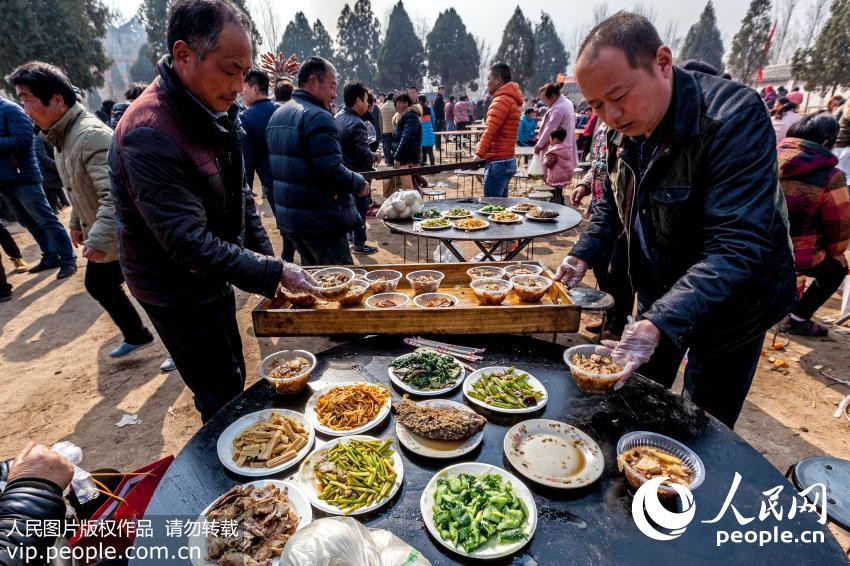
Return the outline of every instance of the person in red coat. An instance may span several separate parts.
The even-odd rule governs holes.
[[[508,65],[498,63],[490,68],[487,78],[488,91],[493,98],[486,116],[485,130],[476,149],[476,156],[487,161],[483,183],[485,197],[507,197],[509,184],[517,169],[515,147],[520,119],[520,108],[524,101],[521,89],[517,83],[511,81],[511,72]]]

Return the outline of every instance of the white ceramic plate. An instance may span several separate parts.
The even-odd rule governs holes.
[[[405,383],[395,372],[394,368],[389,365],[387,367],[390,380],[397,386],[403,390],[417,396],[435,396],[443,394],[453,390],[463,382],[466,374],[465,370],[461,364],[456,359],[452,358],[460,368],[460,373],[457,377],[455,382],[450,386],[435,390],[424,390],[418,389],[409,384]],[[396,358],[393,362],[400,359],[408,357],[415,353],[405,354]]]
[[[462,215],[449,215],[447,210],[441,214],[445,218],[452,220],[466,218],[470,217],[473,215],[473,211],[471,211],[467,210],[467,213]]]
[[[514,213],[518,215],[518,218],[511,220],[498,220],[492,217],[494,216],[492,215],[489,216],[489,220],[494,223],[501,224],[517,224],[522,223],[523,219],[522,214]]]
[[[301,529],[312,522],[312,509],[306,494],[294,481],[267,480],[254,481],[243,485],[252,485],[258,488],[270,483],[280,488],[287,488],[289,502],[299,517],[299,522],[295,530]],[[188,541],[189,548],[199,549],[199,551],[190,551],[191,563],[195,566],[214,566],[218,563],[208,560],[206,535],[201,534],[189,536]],[[197,520],[203,525],[206,515],[220,496],[203,510]],[[279,557],[272,559],[272,566],[278,566],[280,561]],[[197,558],[200,554],[204,558]]]
[[[318,497],[314,468],[315,464],[320,461],[324,452],[331,449],[339,442],[348,442],[353,439],[382,441],[382,439],[364,435],[357,435],[349,437],[334,439],[316,449],[304,459],[295,478],[313,506],[324,512],[336,515],[343,515],[343,512]],[[349,514],[350,516],[364,514],[379,508],[391,500],[400,487],[403,480],[404,472],[403,463],[398,452],[398,446],[392,446],[394,452],[392,456],[393,466],[396,476],[395,482],[385,498],[370,505],[362,507]]]
[[[484,434],[484,428],[465,440],[452,441],[428,439],[415,433],[396,419],[396,434],[400,443],[414,453],[427,457],[441,459],[455,458],[466,454],[472,451],[482,442]],[[429,399],[418,402],[417,404],[424,406],[453,408],[470,412],[475,412],[461,403],[445,399]]]
[[[514,205],[512,206],[507,208],[508,211],[523,215],[527,214],[527,210],[516,209],[518,205]],[[523,204],[532,204],[530,203],[520,203]],[[532,205],[535,206],[539,206],[537,205]]]
[[[223,431],[217,442],[217,454],[222,464],[229,470],[237,474],[250,477],[262,477],[274,475],[298,463],[311,450],[315,437],[314,426],[307,420],[303,414],[287,409],[269,409],[245,415],[234,422]],[[269,420],[274,412],[297,421],[308,433],[307,443],[298,452],[293,458],[277,466],[269,468],[253,468],[245,466],[238,466],[232,457],[233,453],[233,440],[248,427],[261,421]]]
[[[390,412],[391,404],[391,395],[389,395],[383,406],[372,420],[358,427],[348,430],[336,430],[326,426],[320,422],[317,414],[315,408],[319,398],[324,394],[336,387],[354,385],[361,383],[372,385],[381,385],[362,382],[344,382],[327,386],[313,394],[307,403],[304,413],[309,423],[318,431],[330,436],[344,436],[360,434],[373,428],[382,422]]]
[[[484,220],[484,225],[476,228],[464,228],[460,227],[456,224],[458,221],[453,221],[453,226],[455,229],[467,232],[483,230],[489,228],[490,223]]]
[[[509,369],[509,366],[494,366],[477,370],[469,374],[466,378],[463,385],[463,392],[467,399],[472,403],[480,406],[494,412],[509,414],[521,414],[534,412],[544,407],[548,400],[548,392],[541,382],[532,375],[524,371],[519,368],[515,368],[517,372],[528,374],[528,383],[532,388],[542,392],[544,397],[535,405],[530,407],[513,409],[509,409],[492,406],[471,396],[469,393],[472,389],[472,385],[478,381],[484,373],[490,374],[496,371],[504,371]]]
[[[442,225],[434,226],[426,225],[422,224],[426,221],[422,220],[418,225],[419,228],[423,230],[436,231],[442,230],[449,229],[453,227],[451,221],[446,225]]]
[[[596,442],[584,432],[568,424],[548,419],[532,419],[515,424],[505,435],[503,444],[506,457],[513,467],[524,476],[540,484],[557,488],[572,489],[590,485],[600,477],[604,468],[604,460],[602,452]]]
[[[471,462],[453,465],[443,469],[434,475],[426,486],[420,498],[420,506],[422,517],[429,531],[435,539],[446,548],[461,555],[475,558],[490,559],[507,556],[521,549],[532,538],[537,526],[537,509],[530,491],[521,480],[503,469],[488,464]],[[475,475],[486,473],[497,474],[506,480],[511,482],[514,493],[522,500],[528,511],[528,517],[525,529],[528,539],[507,544],[499,544],[497,536],[471,553],[467,552],[441,537],[433,518],[434,494],[437,489],[437,479],[457,476],[462,473],[467,473]]]

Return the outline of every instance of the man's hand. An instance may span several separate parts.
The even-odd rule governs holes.
[[[360,191],[357,196],[363,197],[368,196],[371,192],[371,183],[367,180],[362,191]]]
[[[9,483],[17,479],[26,478],[49,480],[63,490],[70,484],[74,471],[72,464],[65,458],[47,447],[30,441],[18,455],[15,459],[7,479]]]
[[[393,163],[393,167],[396,168],[396,169],[401,167],[401,163],[399,161],[395,160]]]
[[[570,203],[574,206],[579,206],[582,202],[584,198],[590,194],[590,190],[585,184],[579,184],[572,192],[570,198]]]
[[[538,154],[541,153],[542,149],[536,146],[534,148],[534,154]]]
[[[562,262],[558,269],[555,280],[563,283],[567,288],[571,289],[577,285],[582,279],[588,270],[588,263],[574,256],[568,255]]]
[[[106,257],[106,253],[96,249],[84,245],[82,255],[89,260],[96,263],[99,263],[104,261]]]
[[[626,326],[619,342],[603,341],[603,345],[614,349],[610,357],[614,362],[624,367],[626,373],[617,383],[614,388],[619,390],[637,368],[649,361],[660,341],[661,331],[650,321],[645,319],[635,323],[631,323]]]
[[[83,244],[83,234],[81,230],[74,229],[70,229],[70,235],[71,241],[74,247],[78,247]]]
[[[311,275],[302,269],[300,266],[286,262],[284,262],[284,268],[281,277],[280,283],[286,289],[295,293],[308,293],[317,296],[319,292],[318,285]]]

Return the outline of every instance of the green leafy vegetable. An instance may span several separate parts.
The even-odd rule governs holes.
[[[454,359],[446,355],[434,353],[415,353],[395,360],[391,365],[397,376],[404,382],[417,389],[424,390],[438,390],[455,384],[462,369]]]
[[[434,495],[433,517],[441,537],[470,553],[496,537],[499,543],[510,543],[527,539],[525,531],[528,520],[528,511],[520,499],[514,492],[511,483],[496,474],[483,474],[476,476],[469,474],[462,474],[449,478],[441,478],[437,480],[437,488]]]
[[[475,382],[469,392],[470,396],[494,407],[509,409],[519,409],[536,406],[543,398],[543,393],[533,388],[528,382],[528,374],[519,372],[514,368],[482,374],[480,379]]]

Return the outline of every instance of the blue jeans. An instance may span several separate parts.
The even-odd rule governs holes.
[[[392,139],[392,133],[383,133],[382,136],[382,143],[384,158],[386,164],[391,167],[393,164]]]
[[[42,261],[53,262],[60,262],[64,264],[76,264],[76,257],[68,233],[48,203],[46,196],[40,185],[25,185],[5,186],[0,189],[0,196],[18,220],[20,224],[30,232],[42,252]]]
[[[511,180],[516,173],[517,167],[517,163],[515,158],[488,162],[485,168],[483,183],[485,197],[500,197],[504,198],[508,197],[508,187]]]

